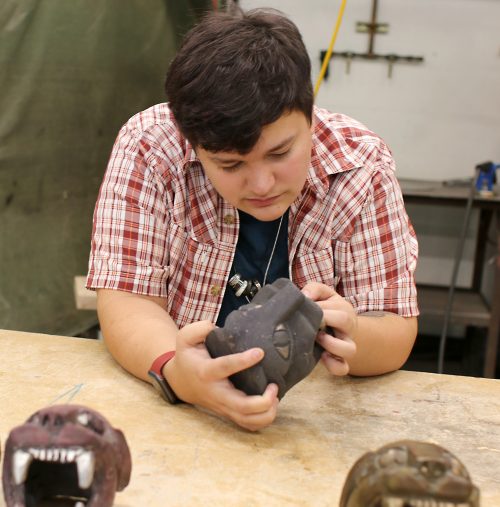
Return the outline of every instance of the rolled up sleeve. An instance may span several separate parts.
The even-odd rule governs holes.
[[[152,149],[147,141],[123,126],[115,143],[100,190],[94,213],[87,287],[91,289],[102,288],[117,289],[142,294],[157,296],[166,296],[168,272],[168,230],[169,217],[165,199],[160,195],[162,191],[155,174],[155,160]]]
[[[371,194],[367,197],[362,210],[355,223],[350,238],[334,242],[334,254],[335,270],[338,276],[336,290],[350,301],[359,313],[370,311],[386,311],[409,317],[418,315],[417,293],[414,274],[417,265],[418,251],[418,244],[416,236],[405,209],[401,191],[393,171],[375,171],[372,175]]]

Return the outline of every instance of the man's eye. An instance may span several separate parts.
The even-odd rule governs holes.
[[[232,172],[238,169],[241,165],[241,163],[237,163],[230,166],[221,166],[221,168],[223,171]]]
[[[273,158],[277,158],[277,159],[285,157],[290,151],[288,148],[286,151],[275,153],[270,154],[271,157]]]

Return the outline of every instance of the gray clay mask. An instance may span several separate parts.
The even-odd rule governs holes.
[[[280,400],[290,388],[309,374],[317,363],[323,350],[315,341],[323,316],[321,308],[313,301],[305,297],[302,293],[290,280],[282,278],[262,288],[250,303],[229,314],[223,328],[217,328],[207,335],[206,346],[211,356],[216,357],[244,351],[254,347],[261,347],[266,354],[261,362],[254,366],[230,377],[235,387],[249,394],[262,394],[269,383],[277,383]]]

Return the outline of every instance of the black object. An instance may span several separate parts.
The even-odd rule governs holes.
[[[278,396],[280,400],[290,388],[308,375],[320,359],[323,348],[315,342],[315,338],[319,330],[323,316],[323,311],[315,302],[308,298],[288,279],[280,278],[273,283],[263,287],[249,304],[243,306],[229,314],[223,328],[216,328],[207,335],[206,346],[212,358],[244,351],[254,347],[261,347],[266,355],[257,365],[229,377],[235,387],[250,395],[263,393],[269,383],[276,383],[279,388]]]
[[[244,280],[238,272],[232,277],[230,278],[228,283],[235,293],[237,297],[244,296],[249,299],[253,299],[257,293],[261,289],[261,285],[258,280]]]

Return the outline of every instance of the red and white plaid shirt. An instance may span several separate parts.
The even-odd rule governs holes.
[[[206,319],[215,322],[220,309],[238,239],[239,221],[237,210],[219,196],[205,175],[192,147],[177,129],[167,104],[159,104],[133,116],[121,130],[115,143],[96,204],[87,285],[90,289],[107,288],[166,298],[168,312],[180,328],[190,322]],[[418,312],[414,275],[418,249],[416,237],[405,210],[400,189],[394,173],[394,161],[385,143],[361,124],[345,116],[315,108],[312,156],[306,184],[289,211],[289,255],[290,277],[299,288],[311,281],[321,282],[333,287],[351,302],[359,313],[369,311],[389,311],[404,316],[417,316]]]

